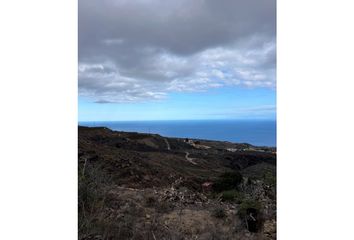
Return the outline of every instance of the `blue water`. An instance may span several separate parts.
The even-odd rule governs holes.
[[[103,126],[114,130],[131,132],[152,133],[156,133],[168,137],[195,138],[213,140],[228,141],[238,143],[249,143],[258,146],[276,146],[276,121],[266,120],[185,120],[183,121],[126,121],[104,122],[79,122],[79,125],[84,126]]]

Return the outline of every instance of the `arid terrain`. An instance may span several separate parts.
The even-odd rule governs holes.
[[[79,181],[79,239],[121,239],[152,240],[169,239],[173,240],[246,239],[276,239],[276,148],[271,148],[226,142],[191,139],[167,138],[160,135],[122,132],[115,131],[102,127],[79,127],[78,173]]]

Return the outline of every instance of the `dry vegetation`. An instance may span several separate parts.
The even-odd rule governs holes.
[[[198,144],[207,146],[211,148],[195,148],[182,139],[166,138],[157,135],[117,132],[104,128],[91,128],[79,127],[79,224],[79,239],[122,239],[149,240],[172,239],[275,239],[276,225],[275,156],[271,148],[269,152],[245,151],[230,152],[225,149],[232,147],[242,149],[245,145],[199,140]],[[196,164],[193,164],[186,159],[186,151]],[[206,189],[201,186],[206,182],[212,183],[211,187]],[[171,149],[166,146],[166,139]]]

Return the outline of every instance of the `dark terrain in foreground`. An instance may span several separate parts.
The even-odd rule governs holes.
[[[79,239],[131,239],[152,240],[169,239],[173,240],[190,239],[276,239],[276,157],[275,148],[257,147],[247,144],[191,139],[167,138],[154,134],[147,134],[112,131],[103,127],[79,127],[79,163],[78,167],[79,175]]]

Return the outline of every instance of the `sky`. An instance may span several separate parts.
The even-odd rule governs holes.
[[[206,119],[275,119],[276,113],[276,7],[275,0],[151,0],[79,0],[79,61],[78,65],[79,113],[79,121],[159,120]]]

